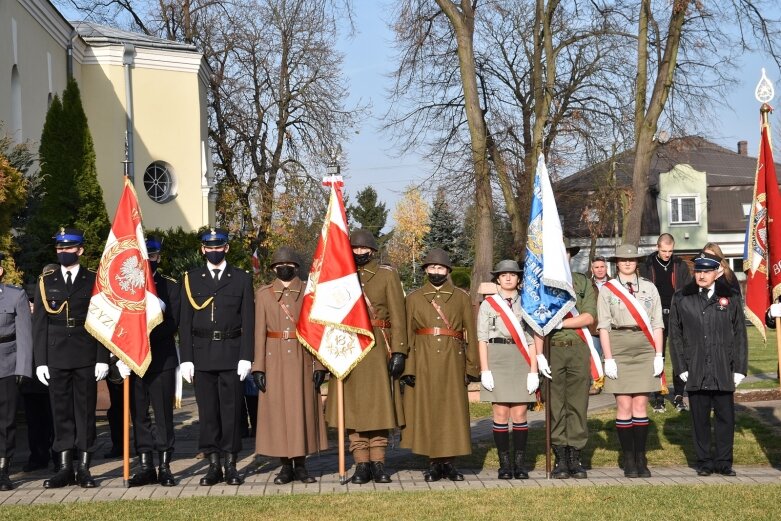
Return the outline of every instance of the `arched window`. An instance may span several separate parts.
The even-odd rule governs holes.
[[[143,179],[144,187],[147,194],[152,200],[158,203],[164,203],[173,199],[176,195],[176,184],[171,165],[161,161],[155,161],[146,168]]]

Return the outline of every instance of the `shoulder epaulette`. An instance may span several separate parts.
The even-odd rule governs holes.
[[[44,277],[56,272],[58,270],[54,269],[50,269],[43,272],[40,276],[40,277]]]
[[[97,273],[97,268],[87,268],[87,271],[94,273]]]
[[[458,290],[459,290],[469,297],[471,298],[471,296],[469,292],[459,287],[455,286],[453,287]]]
[[[174,278],[165,274],[161,273],[158,272],[162,278],[163,278],[171,282],[178,283],[178,281]]]
[[[410,291],[405,295],[408,296],[412,295],[412,294],[417,292],[422,289],[422,285],[421,287],[416,288]]]
[[[392,265],[388,264],[379,264],[379,268],[382,269],[388,270],[394,272],[398,271]]]

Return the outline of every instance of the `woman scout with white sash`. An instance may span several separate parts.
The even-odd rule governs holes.
[[[663,374],[662,335],[663,331],[662,310],[658,291],[653,283],[637,274],[637,259],[645,256],[638,253],[636,245],[625,244],[618,247],[612,261],[616,261],[618,272],[616,278],[611,280],[601,288],[597,300],[599,333],[604,353],[605,391],[615,395],[617,407],[616,418],[616,427],[624,458],[624,473],[626,477],[650,477],[646,456],[646,445],[649,423],[647,415],[648,393],[657,392],[663,387]]]
[[[528,435],[527,412],[528,403],[537,401],[534,394],[539,385],[536,357],[531,353],[533,338],[523,325],[518,287],[522,271],[515,260],[501,260],[492,272],[499,293],[487,297],[480,305],[477,322],[477,335],[481,374],[481,401],[491,402],[493,411],[493,433],[498,452],[500,465],[498,479],[528,479],[529,475],[523,467],[523,459]],[[512,420],[514,458],[511,458],[508,420]]]

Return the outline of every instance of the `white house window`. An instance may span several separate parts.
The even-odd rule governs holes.
[[[698,224],[699,195],[681,195],[670,197],[670,224]]]
[[[161,161],[155,161],[146,168],[143,179],[145,191],[152,200],[158,203],[164,203],[169,201],[175,197],[176,193],[175,179],[170,165]]]

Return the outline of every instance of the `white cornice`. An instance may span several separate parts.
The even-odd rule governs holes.
[[[73,28],[49,2],[40,0],[18,0],[19,4],[46,30],[53,39],[65,49],[67,46],[73,32]]]
[[[147,49],[136,46],[133,67],[140,68],[196,73],[200,73],[202,58],[201,53],[156,49]],[[80,61],[84,65],[94,65],[123,66],[123,58],[124,48],[120,45],[113,45],[94,47],[87,44],[83,51],[83,55]]]

